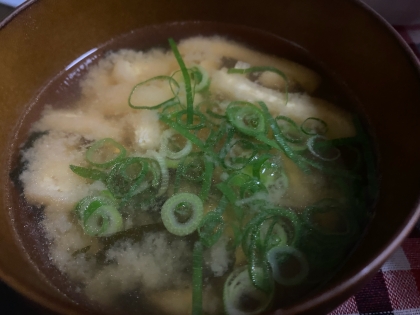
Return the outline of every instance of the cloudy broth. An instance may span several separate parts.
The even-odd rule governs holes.
[[[30,106],[17,136],[17,143],[24,145],[15,155],[14,171],[10,174],[15,184],[9,187],[15,226],[23,246],[35,264],[54,286],[88,309],[103,313],[185,314],[192,311],[191,301],[198,301],[204,314],[222,314],[225,308],[232,314],[258,314],[272,307],[286,307],[315,290],[334,274],[360,239],[368,222],[375,195],[375,162],[367,134],[360,119],[356,118],[357,104],[344,87],[303,49],[278,37],[248,28],[221,24],[192,22],[151,27],[131,32],[90,51],[53,79]],[[192,82],[194,112],[189,112],[187,83],[168,44],[168,38],[174,38]],[[96,220],[89,219],[96,207],[109,212]],[[108,218],[110,228],[104,230],[98,227]],[[156,105],[166,103],[154,110],[136,107]],[[179,196],[178,206],[170,205]],[[137,85],[157,76],[150,83]],[[286,74],[286,79],[272,68]]]

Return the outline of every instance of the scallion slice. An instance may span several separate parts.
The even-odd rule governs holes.
[[[187,108],[187,124],[189,125],[193,124],[193,109],[194,96],[192,92],[190,75],[174,40],[171,38],[168,40],[173,53],[180,67],[184,80],[186,96]]]
[[[160,184],[159,189],[157,193],[157,197],[162,195],[167,191],[169,184],[169,173],[167,165],[165,161],[165,159],[162,155],[155,151],[147,151],[147,154],[154,158],[157,162],[159,164],[160,170]]]
[[[272,130],[273,136],[278,144],[285,154],[299,166],[305,173],[309,173],[311,171],[306,164],[297,153],[293,150],[291,148],[287,143],[281,132],[277,123],[275,119],[271,116],[265,103],[263,102],[258,102],[266,119]]]
[[[198,231],[201,241],[206,247],[210,247],[214,245],[218,241],[222,234],[224,230],[224,225],[225,223],[221,214],[215,211],[209,211],[203,218],[200,225]]]
[[[200,112],[196,111],[193,111],[191,115],[192,115],[193,119],[192,122],[188,122],[188,109],[186,110],[182,110],[177,112],[174,116],[178,124],[189,130],[193,130],[205,128],[207,119],[205,115]],[[187,124],[184,123],[184,119],[182,118],[187,115]]]
[[[297,125],[293,120],[288,117],[284,116],[277,116],[276,118],[277,124],[281,133],[285,139],[286,141],[294,143],[302,143],[304,140],[304,136],[301,131]]]
[[[186,156],[191,152],[192,148],[192,144],[190,140],[186,139],[185,144],[180,150],[176,151],[171,151],[170,146],[171,138],[178,134],[174,131],[176,130],[168,129],[162,133],[161,140],[161,146],[160,150],[162,154],[166,156],[170,159],[177,160],[182,158]]]
[[[99,207],[92,213],[88,217],[84,219],[83,226],[84,230],[88,235],[93,236],[104,237],[109,236],[118,232],[123,229],[123,220],[121,215],[116,208],[110,205],[104,205]]]
[[[203,204],[201,200],[197,195],[190,193],[181,193],[174,195],[166,201],[162,207],[161,214],[162,220],[167,230],[173,234],[180,236],[191,234],[199,227],[203,214]],[[187,218],[184,220],[179,218],[180,207],[184,208],[186,213],[181,215]]]
[[[111,170],[107,178],[106,183],[108,190],[115,196],[119,198],[123,198],[127,199],[133,197],[142,182],[145,178],[149,170],[149,164],[148,159],[137,157],[130,157],[124,159],[120,162],[115,165]]]
[[[195,82],[196,82],[195,89],[196,92],[202,92],[208,89],[210,85],[210,81],[211,81],[208,73],[204,68],[198,65],[191,68]]]
[[[192,289],[192,315],[202,315],[202,296],[203,278],[203,274],[202,270],[203,266],[203,245],[199,242],[195,242],[193,250],[193,266]]]
[[[239,131],[247,135],[254,136],[258,134],[264,134],[266,131],[266,124],[264,116],[260,109],[251,103],[243,101],[234,101],[229,104],[226,110],[226,115],[231,124]]]
[[[338,159],[341,155],[341,151],[330,143],[326,137],[319,135],[315,135],[308,139],[307,144],[307,146],[312,155],[324,161],[333,161]],[[322,146],[316,144],[324,142],[327,144]]]
[[[305,134],[310,135],[323,135],[327,133],[328,129],[328,127],[326,123],[321,119],[313,117],[308,117],[301,125],[301,129]]]
[[[351,229],[349,217],[350,215],[346,214],[345,207],[336,200],[329,198],[322,200],[311,206],[306,207],[303,213],[303,218],[305,222],[310,228],[315,230],[320,233],[326,235],[344,235],[349,234]]]
[[[258,146],[246,139],[241,139],[237,140],[231,141],[231,143],[222,153],[221,159],[223,164],[227,169],[236,170],[240,170],[247,166],[256,155],[258,151]]]
[[[277,246],[270,249],[267,253],[267,259],[270,265],[272,270],[273,276],[276,282],[282,285],[289,286],[296,285],[302,282],[307,276],[309,272],[309,266],[307,260],[302,252],[295,248],[290,246]]]
[[[120,144],[114,140],[110,138],[105,138],[94,143],[86,152],[86,158],[89,163],[97,167],[103,168],[107,168],[111,166],[126,156],[126,151],[124,147]]]
[[[135,85],[131,92],[129,96],[128,103],[131,108],[136,109],[142,109],[155,110],[160,108],[174,105],[178,103],[177,95],[178,95],[180,87],[177,81],[172,78],[173,77],[167,76],[157,76],[142,82]],[[137,93],[141,93],[141,88],[146,87],[156,81],[167,81],[174,94],[174,97],[168,99],[161,102],[157,104],[149,105],[141,105],[143,106],[133,104],[132,97]],[[173,84],[177,88],[173,90]]]
[[[245,267],[235,269],[229,276],[225,282],[223,292],[223,300],[226,314],[231,315],[255,315],[260,314],[267,309],[271,302],[274,294],[274,291],[269,292],[268,294],[254,286],[249,277],[248,270],[248,266],[243,266]]]
[[[82,177],[93,180],[99,180],[103,181],[106,177],[106,173],[103,172],[99,170],[92,168],[87,168],[79,166],[71,165],[70,164],[70,169],[76,174]]]
[[[212,179],[214,170],[214,163],[209,157],[205,156],[204,157],[205,170],[202,179],[202,187],[200,193],[200,197],[203,202],[207,200],[211,187],[212,183]]]
[[[78,218],[83,221],[88,217],[97,209],[102,206],[106,205],[110,205],[117,208],[117,202],[109,192],[110,191],[104,191],[99,195],[87,196],[79,201],[75,207],[75,211]]]

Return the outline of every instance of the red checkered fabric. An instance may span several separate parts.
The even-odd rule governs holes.
[[[420,224],[418,224],[409,236],[391,257],[382,267],[370,282],[360,291],[349,299],[339,307],[328,315],[385,315],[389,314],[398,315],[420,315]]]
[[[391,257],[382,267],[370,282],[360,291],[328,315],[385,315],[389,314],[398,315],[420,315],[420,222],[409,236]],[[394,26],[403,38],[408,44],[420,60],[420,23],[419,25],[401,26]]]

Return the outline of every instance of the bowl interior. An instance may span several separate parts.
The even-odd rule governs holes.
[[[286,310],[281,314],[317,312],[322,314],[335,307],[359,287],[380,265],[410,230],[418,217],[418,192],[420,173],[420,149],[411,143],[411,138],[420,131],[417,121],[420,111],[420,78],[418,66],[401,41],[379,18],[355,1],[301,0],[262,1],[257,5],[254,1],[202,2],[187,0],[181,4],[175,0],[163,1],[109,0],[100,2],[79,0],[67,1],[40,0],[30,1],[21,8],[16,16],[3,23],[0,29],[0,60],[3,70],[0,79],[0,115],[4,118],[0,126],[0,143],[6,149],[1,152],[2,172],[0,180],[3,187],[9,187],[9,173],[13,166],[16,149],[13,143],[19,143],[28,127],[19,125],[23,118],[28,119],[28,107],[45,84],[81,55],[117,36],[142,27],[180,21],[210,21],[248,26],[275,34],[304,48],[312,57],[334,71],[336,76],[343,80],[357,98],[373,129],[380,158],[381,187],[375,215],[364,239],[345,266],[323,290]],[[36,216],[17,219],[11,208],[12,189],[3,189],[0,196],[0,252],[8,254],[0,256],[0,275],[9,284],[30,298],[61,313],[82,313],[87,311],[80,308],[48,281],[30,259],[34,259],[36,244],[25,242],[25,251],[15,227],[25,230],[26,219],[37,220]]]

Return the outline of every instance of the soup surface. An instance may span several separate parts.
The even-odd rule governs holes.
[[[313,291],[333,275],[360,238],[369,219],[371,203],[375,194],[374,156],[360,119],[345,108],[351,101],[328,78],[299,51],[295,59],[303,64],[292,61],[295,48],[290,43],[284,55],[261,52],[223,36],[193,36],[176,42],[171,39],[141,50],[127,49],[122,43],[135,35],[131,34],[70,66],[65,77],[59,77],[43,93],[54,97],[41,98],[28,133],[29,137],[20,152],[21,163],[15,176],[23,192],[19,217],[33,220],[30,234],[17,226],[23,240],[33,238],[29,251],[41,270],[51,275],[51,281],[75,300],[95,309],[112,313],[180,314],[260,314],[272,307],[285,306]],[[43,248],[39,253],[34,253],[34,248]]]

